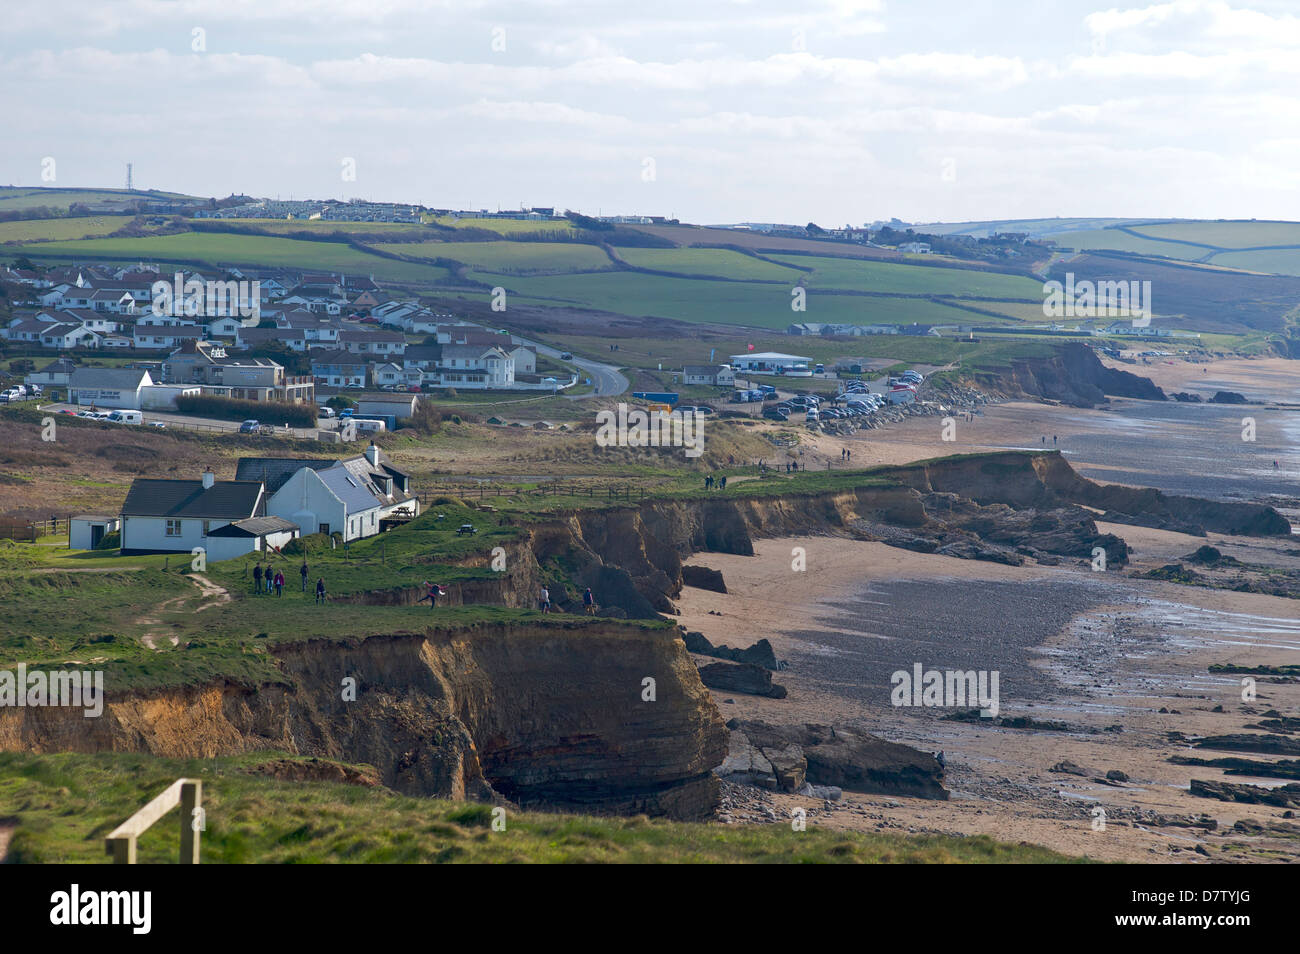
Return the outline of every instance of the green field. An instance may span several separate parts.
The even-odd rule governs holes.
[[[771,256],[779,261],[815,269],[806,282],[812,289],[838,289],[919,295],[940,294],[968,297],[1016,298],[1042,300],[1042,283],[1031,278],[969,269],[941,268],[849,259],[808,256],[778,256]]]
[[[1228,249],[1240,249],[1264,246],[1287,245],[1300,245],[1300,223],[1259,221],[1201,221],[1148,225],[1134,225],[1134,230],[1151,237],[1178,241],[1193,242]]]
[[[1194,261],[1210,254],[1210,250],[1176,242],[1141,238],[1115,229],[1102,229],[1065,233],[1051,237],[1061,248],[1078,250],[1109,249],[1145,255],[1161,256]]]
[[[1262,250],[1219,253],[1209,259],[1209,264],[1240,269],[1286,275],[1300,276],[1300,248],[1292,249]]]
[[[395,261],[366,253],[339,242],[309,241],[265,236],[191,232],[157,237],[99,239],[40,243],[22,247],[23,252],[33,258],[73,257],[127,260],[134,259],[231,264],[245,264],[266,267],[295,267],[313,270],[374,274],[377,279],[430,283],[446,279],[450,273],[435,266]]]
[[[594,245],[551,242],[448,242],[430,241],[428,242],[380,244],[373,246],[382,251],[418,258],[448,258],[482,270],[509,273],[584,271],[613,269],[613,264],[603,250]]]
[[[969,324],[973,316],[968,312],[922,298],[883,298],[826,293],[813,289],[807,293],[805,312],[791,310],[791,286],[676,278],[630,272],[595,273],[555,276],[519,277],[487,272],[472,272],[471,277],[493,286],[500,285],[519,295],[519,303],[551,306],[567,305],[603,310],[638,317],[665,317],[696,323],[733,324],[782,329],[794,322],[921,324]]]
[[[145,192],[108,189],[89,189],[46,187],[40,188],[17,187],[0,187],[0,211],[11,211],[42,207],[56,208],[67,210],[72,203],[92,203],[130,199],[181,199],[194,198],[183,194],[152,191]]]
[[[661,249],[628,247],[617,249],[617,255],[635,267],[687,274],[749,280],[784,281],[793,284],[806,272],[778,265],[728,249],[689,248]]]
[[[573,224],[566,220],[551,220],[537,221],[483,218],[453,218],[448,215],[432,219],[437,224],[454,228],[470,228],[490,230],[503,235],[511,235],[534,232],[574,232]]]
[[[67,240],[96,237],[112,233],[130,222],[133,217],[128,215],[116,215],[50,219],[41,219],[0,222],[0,244],[18,243],[49,240]]]

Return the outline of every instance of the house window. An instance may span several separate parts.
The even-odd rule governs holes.
[[[178,519],[167,519],[165,532],[166,536],[181,536],[182,532],[182,521]]]
[[[318,529],[318,533],[329,536],[330,532],[330,524],[326,523],[320,523]]]

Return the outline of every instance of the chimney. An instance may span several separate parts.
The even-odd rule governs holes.
[[[205,490],[213,487],[215,482],[215,476],[213,472],[210,468],[206,468],[202,476],[202,485]]]
[[[372,440],[365,452],[365,456],[373,468],[379,467],[379,448]]]

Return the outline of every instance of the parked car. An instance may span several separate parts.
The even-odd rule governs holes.
[[[560,355],[560,359],[564,361],[569,361],[573,360],[573,356],[570,352],[565,352]]]
[[[318,407],[318,416],[322,418],[331,419],[336,418],[336,413],[334,409],[326,405],[322,405]]]
[[[763,410],[762,416],[767,419],[779,422],[785,422],[789,420],[789,416],[778,408],[774,407],[768,407]]]
[[[242,422],[239,429],[239,433],[244,434],[255,434],[259,433],[261,429],[261,425],[259,421],[255,419],[249,419]]]
[[[149,421],[148,426],[160,429],[165,429],[167,426],[165,422],[156,420],[154,421]]]

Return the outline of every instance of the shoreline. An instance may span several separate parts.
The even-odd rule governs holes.
[[[698,553],[689,562],[721,570],[729,593],[683,589],[677,621],[717,643],[743,647],[765,637],[790,667],[773,675],[790,693],[782,701],[710,689],[724,718],[758,719],[778,724],[853,723],[891,741],[945,754],[949,802],[846,793],[843,806],[829,809],[820,800],[776,793],[759,797],[783,819],[795,805],[807,809],[810,823],[840,828],[984,834],[1105,860],[1206,860],[1197,846],[1215,860],[1300,858],[1297,840],[1253,839],[1241,851],[1228,846],[1248,839],[1229,833],[1238,819],[1278,822],[1283,809],[1193,797],[1186,791],[1191,778],[1273,785],[1280,781],[1226,775],[1219,769],[1171,764],[1171,754],[1214,758],[1228,754],[1169,742],[1170,731],[1198,735],[1237,733],[1271,707],[1290,712],[1300,700],[1300,686],[1259,683],[1256,704],[1241,703],[1237,677],[1211,675],[1209,663],[1279,664],[1300,647],[1293,600],[1130,578],[1123,573],[1096,575],[1078,567],[1008,566],[898,550],[882,544],[832,537],[791,537],[758,539],[753,557]],[[936,710],[892,707],[887,692],[889,666],[910,654],[930,668],[957,654],[975,669],[1007,667],[1000,714],[1069,723],[1073,732],[1003,728],[943,720]],[[1137,570],[1207,542],[1231,547],[1233,538],[1202,539],[1164,531],[1106,525],[1135,544]],[[910,608],[951,618],[933,625],[950,635],[923,657],[926,632],[908,646],[878,625],[872,606],[885,618],[904,626]],[[1024,612],[1024,601],[1043,591],[1078,594],[1084,605],[1061,607],[1052,619]],[[1096,776],[1117,769],[1132,781],[1111,785],[1050,771],[1060,761],[1074,762]],[[791,548],[806,550],[807,572],[790,571]],[[1265,620],[1282,633],[1254,639],[1250,627]],[[1218,821],[1211,832],[1184,827],[1203,814]],[[929,587],[941,600],[918,606],[918,587]],[[1094,806],[1106,811],[1106,831],[1092,830]],[[1177,825],[1152,824],[1151,814],[1180,819]],[[1005,593],[1022,601],[1010,619]],[[1219,635],[1226,623],[1237,629],[1231,640]]]

